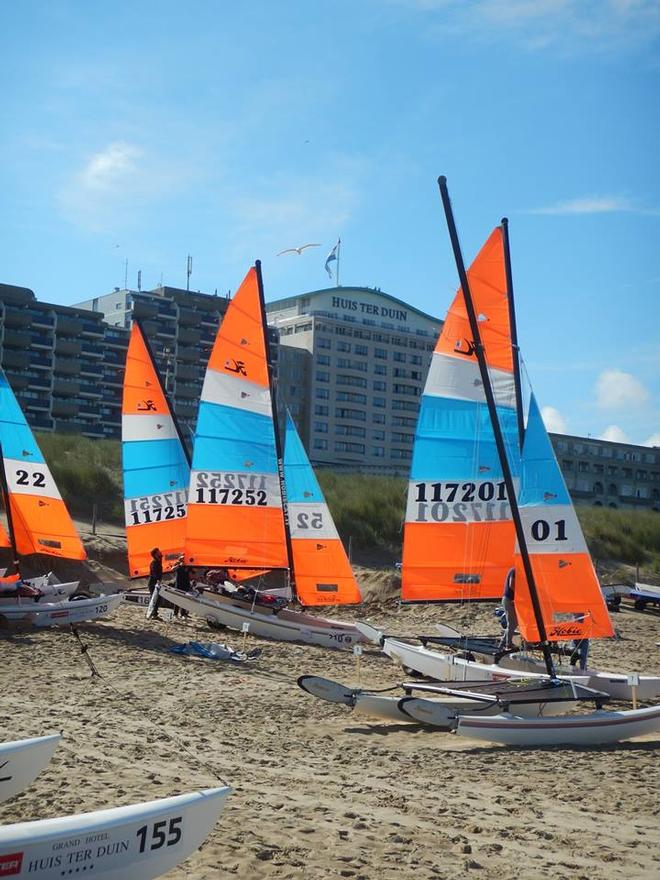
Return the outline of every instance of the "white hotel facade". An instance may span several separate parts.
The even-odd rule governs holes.
[[[291,410],[313,464],[357,466],[366,471],[405,475],[409,469],[419,402],[432,354],[442,321],[376,289],[360,287],[341,287],[320,290],[266,304],[268,323],[279,331],[278,394]]]

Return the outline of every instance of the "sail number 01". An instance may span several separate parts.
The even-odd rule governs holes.
[[[181,840],[182,834],[181,825],[183,817],[179,816],[168,821],[164,820],[156,822],[151,826],[145,825],[138,829],[136,833],[139,840],[139,852],[143,853],[147,848],[151,851],[159,849],[163,846],[172,846],[177,844]]]

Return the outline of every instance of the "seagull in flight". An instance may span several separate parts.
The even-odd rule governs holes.
[[[322,245],[319,243],[309,243],[299,247],[295,247],[286,249],[278,253],[277,256],[279,256],[288,253],[296,253],[301,256],[303,250],[310,247],[317,247]]]

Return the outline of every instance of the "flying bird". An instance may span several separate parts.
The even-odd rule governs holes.
[[[282,251],[276,255],[279,256],[288,253],[296,253],[300,256],[304,249],[311,247],[317,247],[322,245],[319,243],[309,243],[302,246],[298,247],[289,248]]]

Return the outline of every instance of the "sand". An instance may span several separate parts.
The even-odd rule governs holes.
[[[169,878],[349,878],[375,880],[452,878],[467,873],[482,878],[621,878],[648,878],[660,876],[660,834],[657,762],[660,737],[650,737],[602,750],[553,749],[517,750],[480,744],[419,726],[366,720],[343,707],[317,701],[296,687],[296,677],[309,672],[356,684],[355,659],[349,654],[248,638],[248,646],[263,648],[261,658],[249,668],[170,654],[168,647],[190,640],[225,640],[240,647],[241,635],[212,633],[201,621],[162,623],[144,621],[144,609],[123,605],[110,620],[80,625],[80,633],[102,677],[94,680],[71,633],[55,630],[0,634],[0,731],[4,740],[63,731],[64,739],[53,760],[32,787],[1,808],[3,822],[43,818],[151,799],[227,782],[235,789],[220,820],[201,850],[165,876]],[[593,645],[593,665],[660,672],[660,616],[627,610],[612,617],[622,639]],[[429,631],[434,621],[445,620],[494,632],[492,610],[481,609],[475,619],[462,610],[433,607],[402,608],[376,597],[393,593],[393,576],[361,572],[373,601],[364,614],[393,632]],[[403,680],[403,675],[383,654],[367,649],[361,663],[362,685],[384,686]]]

